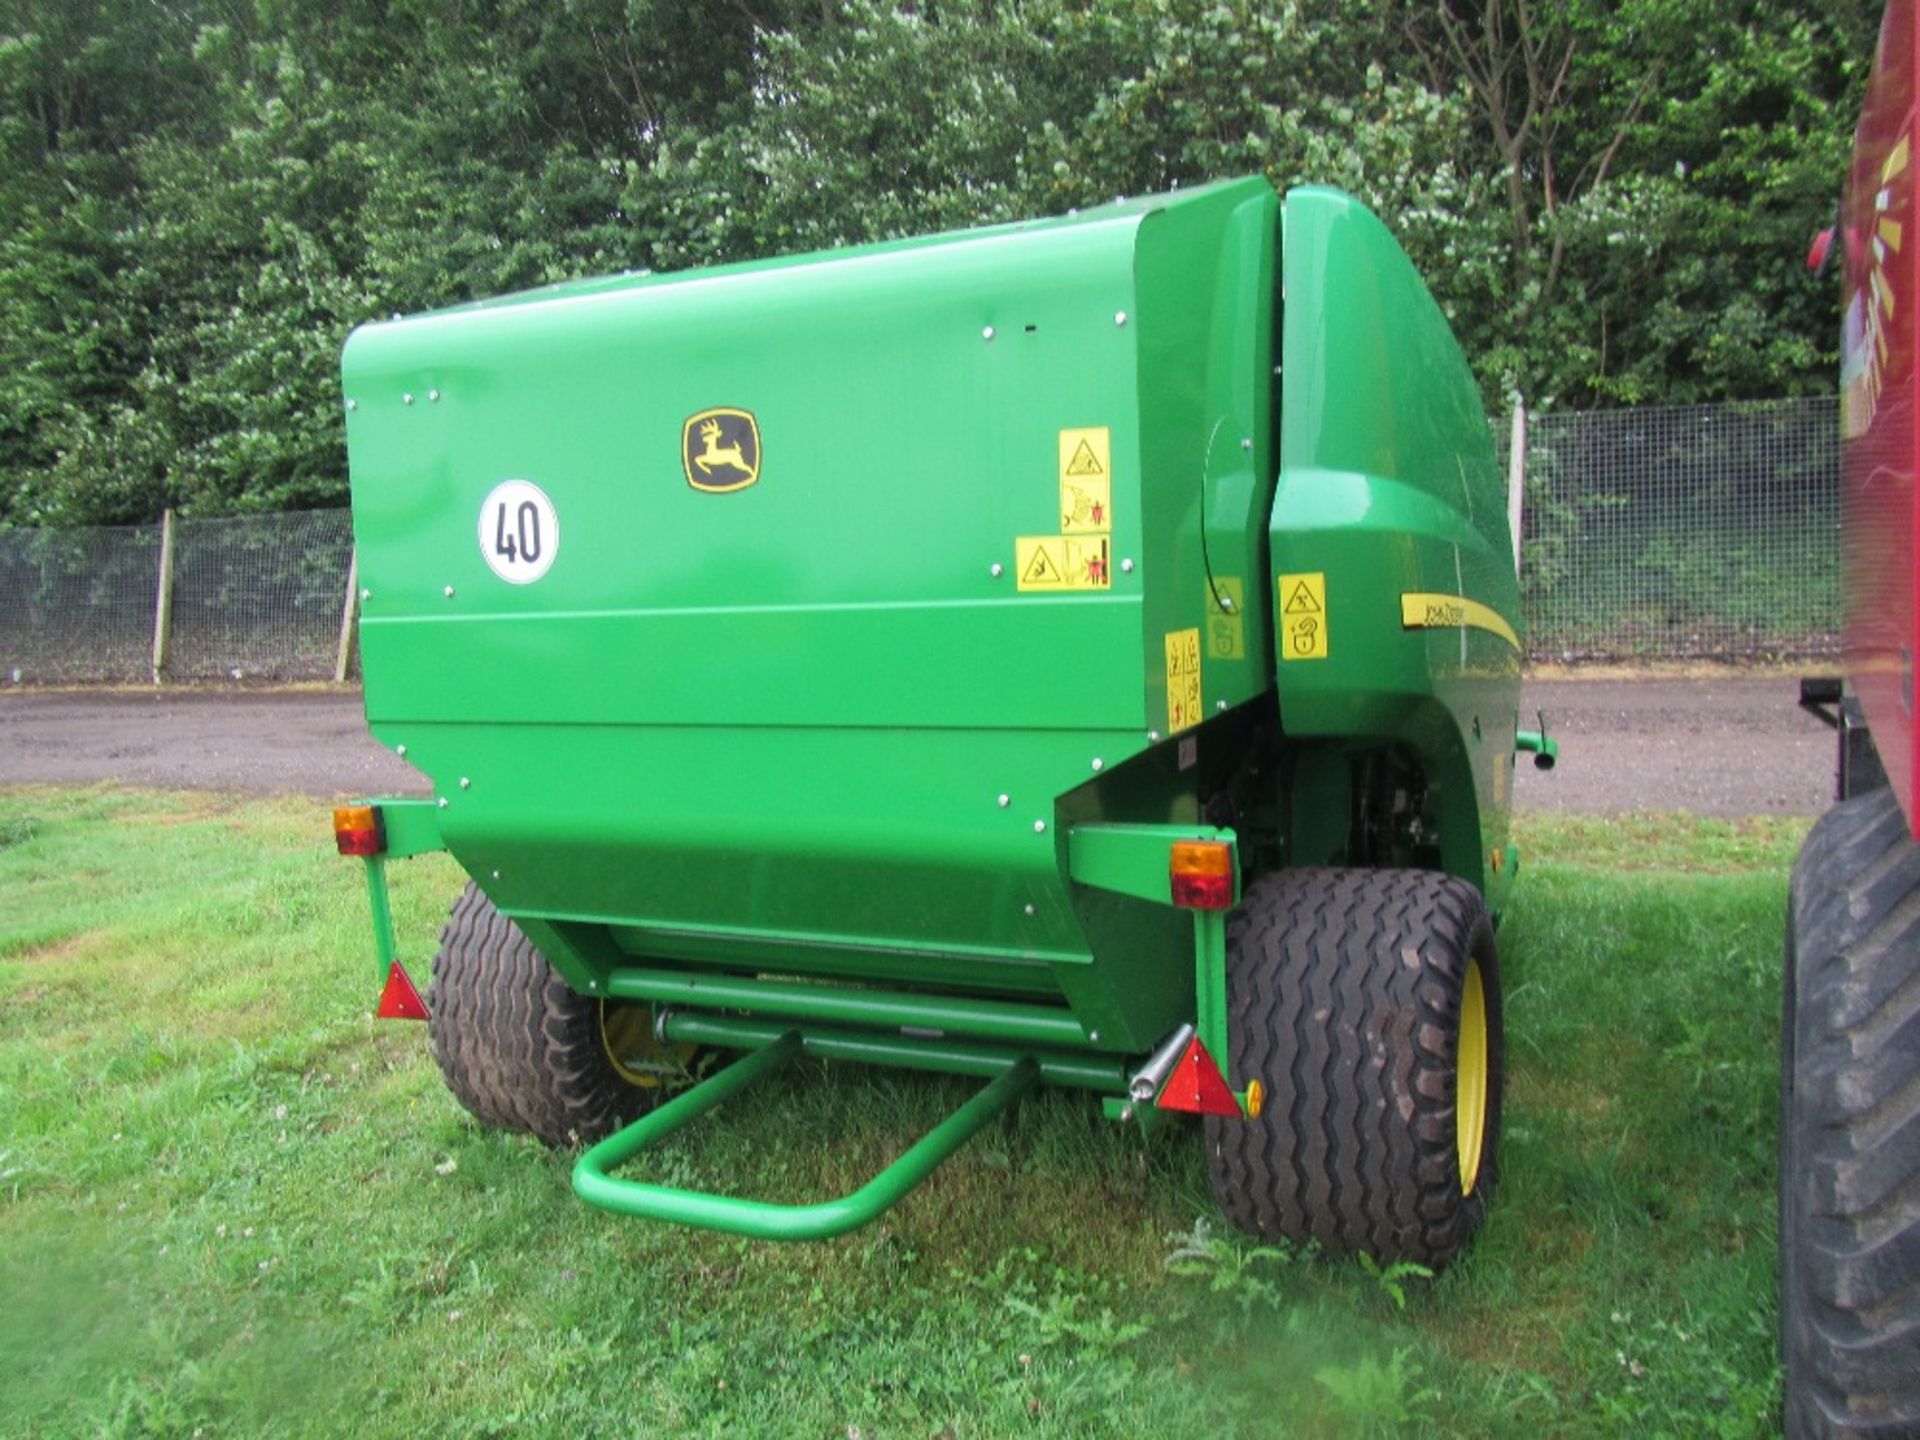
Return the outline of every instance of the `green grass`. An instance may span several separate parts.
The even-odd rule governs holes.
[[[1535,818],[1519,827],[1528,865],[1503,935],[1510,1073],[1502,1184],[1491,1221],[1466,1261],[1437,1279],[1248,1243],[1214,1231],[1197,1133],[1177,1130],[1144,1147],[1077,1093],[1047,1093],[990,1129],[882,1222],[831,1244],[777,1247],[615,1219],[571,1198],[567,1157],[474,1128],[441,1088],[421,1027],[370,1022],[374,968],[358,867],[333,857],[321,808],[304,802],[97,790],[0,789],[0,1431],[30,1435],[1056,1435],[1461,1433],[1751,1435],[1777,1428],[1772,1214],[1778,970],[1785,870],[1804,825],[1647,816],[1620,822]],[[665,1178],[797,1200],[849,1189],[971,1092],[968,1082],[801,1063],[754,1105],[730,1106],[659,1152]],[[396,867],[396,914],[411,955],[423,957],[458,878],[438,857]]]

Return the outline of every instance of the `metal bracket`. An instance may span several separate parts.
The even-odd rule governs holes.
[[[573,1187],[582,1200],[615,1213],[666,1221],[758,1239],[803,1240],[830,1238],[871,1222],[893,1206],[974,1135],[1038,1082],[1039,1068],[1031,1058],[1021,1058],[859,1190],[836,1200],[804,1205],[781,1205],[616,1178],[611,1173],[651,1144],[680,1129],[802,1051],[802,1032],[791,1030],[589,1149],[574,1166]]]

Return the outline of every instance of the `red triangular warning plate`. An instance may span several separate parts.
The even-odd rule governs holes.
[[[392,964],[376,1013],[377,1018],[416,1020],[423,1021],[429,1018],[428,1012],[417,990],[401,963],[395,960]]]
[[[1242,1113],[1239,1103],[1227,1085],[1216,1063],[1196,1034],[1156,1099],[1157,1108],[1193,1113],[1239,1117]]]

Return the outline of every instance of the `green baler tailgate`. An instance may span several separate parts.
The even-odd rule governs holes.
[[[622,948],[670,958],[1045,992],[1088,952],[1061,877],[1056,799],[1170,734],[1168,639],[1209,625],[1206,559],[1257,595],[1271,471],[1271,296],[1276,200],[1264,183],[1237,182],[1050,222],[700,274],[600,281],[363,329],[348,344],[345,366],[368,716],[377,734],[434,778],[448,846],[508,914],[604,924]],[[1271,682],[1270,644],[1256,603],[1237,647],[1208,647],[1200,680],[1207,712],[1260,695]],[[1078,439],[1102,428],[1090,451],[1109,492],[1099,512],[1066,517],[1068,470],[1088,474]],[[528,517],[525,487],[488,509],[503,481],[535,486],[551,509]]]

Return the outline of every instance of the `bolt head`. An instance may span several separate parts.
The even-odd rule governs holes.
[[[462,776],[459,782],[460,787],[463,791],[471,788],[471,781],[469,777]]]
[[[363,602],[371,598],[371,590],[363,587],[359,593],[359,597]]]
[[[983,328],[982,333],[982,340],[991,342],[995,337],[996,332],[994,326],[988,325]]]
[[[1234,602],[1230,596],[1222,596],[1219,601],[1220,607],[1224,613],[1232,613],[1234,610]]]
[[[440,797],[438,800],[438,807],[443,809],[448,807],[449,803],[448,799],[445,797]]]
[[[1229,708],[1227,702],[1223,700],[1216,701],[1216,711],[1223,713]]]
[[[495,880],[500,879],[500,872],[497,868],[491,871],[491,877]]]
[[[1089,1032],[1089,1039],[1090,1043],[1098,1044],[1100,1040],[1100,1035],[1098,1030]]]
[[[1150,743],[1157,743],[1161,738],[1160,733],[1156,730],[1150,730],[1148,733],[1148,739]]]
[[[1007,808],[1010,804],[1010,796],[1005,793],[1000,793],[997,798],[997,802],[1000,808]]]
[[[428,398],[430,402],[437,403],[441,397],[441,392],[437,389],[433,389],[429,391]]]
[[[1004,573],[1004,568],[1002,564],[996,562],[990,566],[990,574],[992,578],[1000,578]]]
[[[1091,769],[1096,772],[1101,771],[1104,767],[1104,761],[1098,757],[1094,757],[1091,762]]]
[[[1253,447],[1253,441],[1251,437],[1244,437],[1241,442],[1242,451],[1251,451]]]
[[[415,397],[411,392],[403,393],[403,404],[407,406],[411,406],[415,404]]]
[[[1044,833],[1047,828],[1047,822],[1043,820],[1036,820],[1034,823],[1034,830],[1036,834]]]
[[[396,746],[396,754],[403,757],[407,754],[407,747],[404,743]]]
[[[1130,558],[1123,558],[1120,565],[1121,570],[1125,573],[1131,573],[1134,568],[1134,561]]]
[[[357,410],[357,400],[349,398],[346,402],[346,409],[351,412]]]
[[[1036,908],[1032,903],[1028,903],[1023,907],[1025,915],[1030,917],[1036,914]]]
[[[1127,312],[1123,310],[1115,312],[1114,321],[1116,325],[1122,327],[1126,325],[1128,318]]]
[[[451,584],[444,587],[444,594],[446,598],[453,598],[455,594],[455,589]]]

